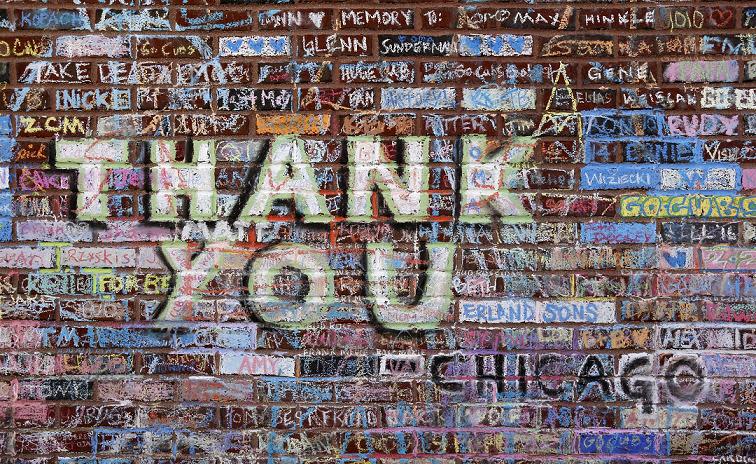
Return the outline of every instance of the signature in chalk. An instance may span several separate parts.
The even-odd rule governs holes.
[[[717,463],[743,463],[747,464],[752,463],[756,463],[756,458],[753,458],[741,455],[737,455],[733,454],[734,455],[720,456],[712,462]]]

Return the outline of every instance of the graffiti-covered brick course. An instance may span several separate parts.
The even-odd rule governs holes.
[[[756,6],[750,1],[533,0],[0,0],[0,464],[631,464],[756,463]]]

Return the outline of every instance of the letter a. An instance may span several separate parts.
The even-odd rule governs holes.
[[[261,169],[254,194],[249,197],[238,220],[248,225],[253,222],[266,222],[272,208],[274,199],[282,199],[294,198],[297,210],[304,215],[304,222],[326,223],[331,221],[332,217],[327,207],[325,198],[321,193],[316,178],[304,145],[304,141],[296,137],[288,136],[276,138]]]

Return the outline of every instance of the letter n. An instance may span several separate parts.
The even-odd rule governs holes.
[[[428,183],[429,137],[407,137],[401,139],[405,146],[405,164],[402,175],[398,175],[398,163],[388,158],[379,137],[348,137],[350,192],[348,211],[348,220],[356,222],[365,222],[374,221],[378,214],[373,205],[373,191],[378,188],[396,222],[415,222],[428,216],[428,206],[429,202]]]

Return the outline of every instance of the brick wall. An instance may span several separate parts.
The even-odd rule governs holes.
[[[756,7],[740,1],[611,2],[525,1],[62,0],[44,2],[3,0],[0,10],[0,415],[0,463],[424,463],[633,463],[756,462],[756,247],[756,148]]]

